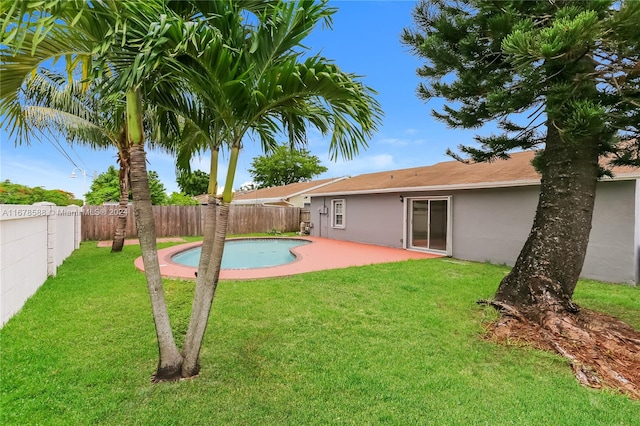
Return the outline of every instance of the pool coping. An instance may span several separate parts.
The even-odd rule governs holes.
[[[289,276],[308,272],[382,263],[395,262],[413,259],[424,259],[441,257],[443,255],[374,245],[306,236],[300,237],[251,237],[238,239],[299,239],[311,242],[291,249],[296,257],[294,261],[283,265],[250,269],[223,269],[220,274],[220,280],[246,280],[273,277]],[[170,260],[174,255],[201,245],[202,241],[182,244],[159,250],[158,255],[162,276],[167,278],[184,279],[194,280],[197,268],[178,264]],[[135,265],[139,270],[144,271],[142,256],[135,260]]]

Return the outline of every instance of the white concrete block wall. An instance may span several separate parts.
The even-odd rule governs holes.
[[[66,207],[58,207],[49,203],[39,203],[33,206],[15,205],[0,205],[0,325],[4,325],[12,316],[20,310],[28,298],[32,296],[50,275],[56,275],[56,269],[79,245],[79,231],[81,210],[76,206]]]
[[[77,248],[79,247],[79,240],[76,242],[76,221],[79,228],[80,222],[81,208],[77,206],[70,206],[65,208],[55,207],[56,213],[57,214],[53,215],[56,219],[56,228],[64,230],[63,232],[56,232],[55,235],[56,240],[55,249],[55,267],[60,266],[65,259]]]

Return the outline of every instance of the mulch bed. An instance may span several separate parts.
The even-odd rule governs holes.
[[[640,332],[614,317],[597,312],[584,309],[576,314],[561,314],[550,312],[543,316],[540,321],[534,322],[511,312],[490,324],[484,337],[488,340],[503,344],[524,343],[539,349],[552,351],[559,354],[568,360],[578,381],[583,385],[595,388],[610,388],[629,395],[631,399],[640,400]]]

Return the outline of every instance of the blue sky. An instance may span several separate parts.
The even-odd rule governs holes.
[[[316,132],[311,132],[308,149],[330,170],[318,178],[343,176],[428,165],[449,160],[444,154],[447,148],[472,143],[474,132],[450,129],[430,116],[431,109],[439,109],[443,102],[434,99],[426,103],[416,97],[416,89],[419,82],[416,71],[421,61],[409,53],[407,48],[399,42],[402,29],[412,24],[411,12],[415,1],[366,1],[335,1],[331,4],[338,8],[332,30],[317,28],[305,42],[312,52],[321,52],[324,56],[333,60],[345,71],[363,76],[363,81],[376,90],[385,115],[382,126],[369,143],[369,147],[353,160],[332,162],[328,157],[328,139],[324,139]],[[84,191],[82,170],[86,171],[86,185],[87,191],[94,175],[105,171],[109,165],[115,165],[116,150],[92,151],[79,146],[70,146],[63,140],[57,141],[74,162],[68,159],[49,140],[27,146],[19,146],[2,130],[1,137],[0,179],[28,185],[70,191],[80,198]],[[148,169],[157,171],[168,193],[179,190],[175,181],[174,160],[167,154],[150,151],[148,155]],[[259,144],[248,140],[239,160],[234,189],[251,180],[248,170],[254,156],[260,155]],[[192,167],[209,172],[209,156],[205,154],[192,162]],[[221,163],[220,180],[226,171],[225,157]],[[77,179],[69,178],[75,167]]]

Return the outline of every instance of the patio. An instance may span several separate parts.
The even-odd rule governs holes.
[[[305,236],[299,238],[313,242],[308,244],[297,247],[292,250],[296,256],[296,260],[288,264],[264,268],[250,269],[226,269],[221,271],[220,279],[236,280],[286,276],[321,270],[344,268],[354,266],[360,266],[380,263],[397,262],[412,259],[438,258],[442,256],[436,254],[372,245]],[[185,266],[175,263],[170,259],[177,253],[198,246],[201,242],[173,246],[158,251],[160,265],[163,276],[171,278],[194,279],[197,268]],[[135,265],[139,270],[144,271],[142,257],[135,259]]]

